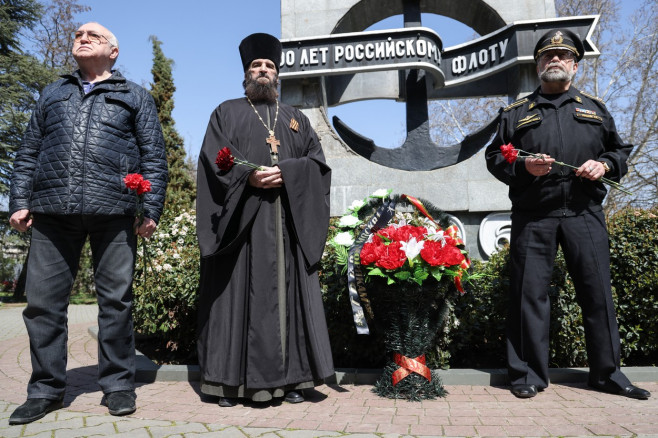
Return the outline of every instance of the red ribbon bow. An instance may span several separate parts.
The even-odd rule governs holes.
[[[415,358],[409,358],[398,353],[394,353],[394,362],[401,367],[396,370],[392,375],[392,381],[394,386],[413,372],[420,375],[429,381],[431,381],[431,370],[425,365],[426,363],[425,354],[421,355]]]

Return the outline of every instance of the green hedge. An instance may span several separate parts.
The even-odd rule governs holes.
[[[166,353],[163,360],[191,363],[195,342],[195,315],[198,281],[198,259],[193,212],[160,223],[157,234],[148,243],[154,265],[145,286],[143,279],[143,261],[137,264],[134,300],[136,331],[152,336],[150,343],[161,345],[160,350]],[[622,364],[632,366],[658,364],[658,232],[658,209],[651,210],[625,210],[609,219],[613,294],[617,308],[622,344]],[[439,331],[433,351],[428,354],[429,365],[434,368],[500,368],[505,366],[505,321],[509,280],[507,251],[501,251],[485,263],[474,261],[472,270],[487,275],[467,286],[467,293],[452,299],[448,323]],[[375,323],[370,324],[371,336],[357,335],[352,318],[345,272],[336,263],[337,254],[333,245],[327,245],[321,265],[320,276],[334,362],[337,367],[381,368],[386,360],[381,328]],[[562,253],[558,252],[550,287],[551,306],[550,365],[554,367],[588,366],[580,311]],[[332,219],[328,239],[332,239],[340,230],[336,225],[338,219]]]

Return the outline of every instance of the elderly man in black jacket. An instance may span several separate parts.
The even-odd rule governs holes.
[[[167,181],[167,165],[163,138],[154,101],[147,91],[126,79],[112,68],[119,53],[118,41],[109,30],[97,23],[86,23],[75,32],[72,53],[80,69],[45,88],[35,108],[15,160],[10,192],[10,225],[22,233],[32,226],[31,248],[28,258],[26,287],[27,303],[23,316],[29,334],[32,372],[27,391],[27,401],[12,413],[9,424],[22,424],[32,422],[61,407],[66,387],[67,307],[83,244],[88,236],[91,246],[99,311],[98,355],[99,359],[98,382],[104,394],[102,401],[113,415],[128,415],[136,410],[134,389],[135,357],[131,310],[132,282],[136,250],[136,234],[148,239],[154,231],[162,211]],[[136,217],[136,194],[125,186],[123,178],[130,173],[138,173],[151,183],[151,191],[144,194],[144,218]]]
[[[572,82],[584,53],[583,43],[572,31],[554,28],[538,40],[534,53],[541,85],[535,92],[513,103],[500,112],[498,134],[486,151],[487,168],[497,178],[509,186],[509,196],[512,203],[512,227],[510,247],[510,300],[507,324],[507,348],[508,370],[514,396],[529,399],[548,386],[550,303],[547,290],[558,245],[562,248],[582,311],[590,370],[588,384],[595,389],[637,399],[648,399],[651,393],[633,385],[620,370],[620,340],[612,297],[608,237],[601,205],[607,190],[600,180],[603,176],[617,182],[627,171],[626,161],[633,146],[621,140],[612,117],[601,100],[574,88]],[[514,147],[536,155],[510,162],[501,154],[500,145],[510,144]],[[575,170],[558,164],[556,160],[575,166]]]

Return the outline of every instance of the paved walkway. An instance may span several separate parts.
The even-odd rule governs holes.
[[[96,383],[97,343],[88,333],[88,328],[96,323],[96,306],[70,306],[68,385],[64,408],[28,425],[8,426],[8,417],[25,399],[25,388],[31,370],[27,337],[20,314],[23,308],[5,307],[0,308],[0,437],[58,437],[115,436],[138,437],[254,437],[309,438],[314,437],[387,438],[413,436],[557,436],[658,437],[658,382],[644,382],[641,386],[651,391],[655,396],[646,402],[591,391],[582,384],[554,384],[534,399],[518,400],[504,387],[456,385],[446,385],[449,395],[443,399],[415,403],[381,398],[372,393],[369,385],[324,385],[308,393],[308,402],[300,404],[241,404],[232,408],[219,408],[214,401],[201,395],[196,382],[157,382],[137,385],[138,411],[128,417],[113,417],[99,403],[102,395]]]

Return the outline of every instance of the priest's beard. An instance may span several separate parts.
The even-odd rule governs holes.
[[[245,94],[252,102],[265,102],[272,103],[276,101],[278,96],[277,86],[278,80],[278,75],[275,75],[274,80],[266,84],[259,83],[256,79],[252,79],[248,71],[245,74],[245,78],[243,82],[243,86],[245,90]]]

